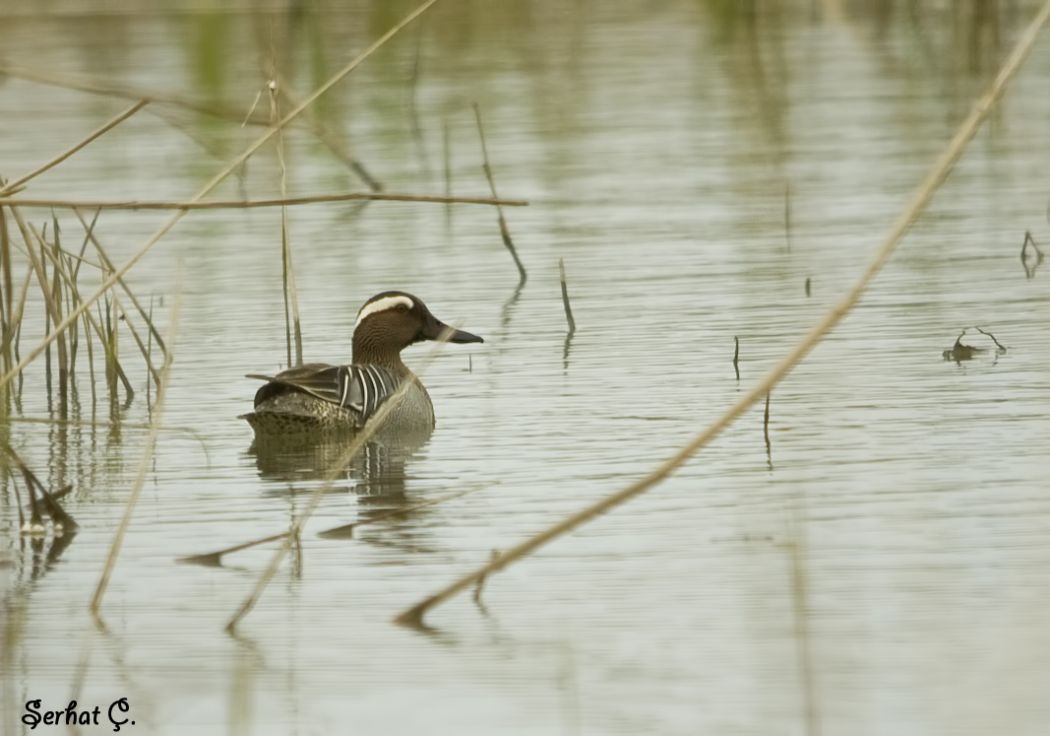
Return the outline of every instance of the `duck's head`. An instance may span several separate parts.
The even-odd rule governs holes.
[[[404,291],[385,291],[370,298],[359,310],[355,324],[353,336],[353,362],[380,362],[397,357],[402,349],[414,343],[426,340],[443,340],[455,343],[484,343],[481,337],[462,330],[454,329],[435,317],[420,299]]]

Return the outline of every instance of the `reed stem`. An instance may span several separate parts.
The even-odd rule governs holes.
[[[323,203],[335,203],[360,200],[449,204],[468,204],[521,207],[530,205],[527,200],[490,197],[445,196],[436,195],[366,192],[349,192],[351,193],[312,195],[297,197],[241,200],[200,201],[196,199],[185,201],[129,200],[125,201],[81,200],[12,197],[0,198],[0,206],[16,206],[26,208],[59,208],[121,210],[173,210],[177,211],[231,209],[246,209],[272,207],[296,206]]]
[[[496,204],[498,222],[502,240],[505,246],[510,253],[519,272],[519,290],[527,280],[527,273],[523,264],[519,257],[510,234],[509,228],[503,213],[501,204]],[[475,102],[473,107],[483,155],[483,169],[489,185],[493,200],[499,199],[489,159],[484,128],[479,105]]]

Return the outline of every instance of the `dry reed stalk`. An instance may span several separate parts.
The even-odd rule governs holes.
[[[527,273],[518,255],[512,239],[500,204],[496,205],[501,236],[505,246],[511,254],[519,273],[519,289],[524,285],[527,279]],[[482,119],[479,105],[474,103],[474,110],[483,156],[483,168],[494,200],[499,200],[490,164]]]
[[[568,337],[573,336],[576,330],[576,326],[569,299],[567,288],[566,274],[564,264],[564,260],[560,258],[559,262],[560,284],[562,300],[568,326]]]
[[[77,282],[80,267],[83,261],[76,258],[73,254],[63,251],[59,248],[56,253],[56,257],[63,259],[63,268],[70,277],[71,282],[69,288],[65,290],[65,308],[70,311],[75,305],[75,297],[74,286]],[[79,354],[80,330],[78,321],[74,321],[68,330],[70,351],[70,378],[71,386],[75,386],[76,376],[76,365]],[[87,245],[86,237],[82,244],[81,255]]]
[[[442,121],[443,140],[443,149],[444,195],[446,199],[451,199],[452,195],[451,151],[451,146],[448,123],[446,119]],[[449,203],[446,207],[446,217],[451,218],[452,208]]]
[[[530,205],[527,200],[490,197],[447,196],[415,194],[358,192],[340,194],[312,195],[296,197],[243,200],[200,201],[201,195],[187,201],[160,201],[138,200],[120,201],[48,199],[12,197],[0,198],[0,206],[31,208],[57,208],[127,210],[174,210],[178,211],[228,209],[243,209],[294,206],[323,203],[333,203],[362,200],[373,201],[415,202],[445,204],[468,204],[523,207]]]
[[[129,316],[123,307],[118,297],[114,296],[114,304],[120,316],[120,321],[126,325],[145,362],[148,371],[153,380],[155,385],[159,385],[160,377],[159,372],[152,363],[150,352],[150,348],[144,343]]]
[[[99,621],[99,610],[114,567],[118,557],[136,505],[152,462],[160,427],[171,370],[172,360],[172,351],[168,350],[165,355],[149,430],[143,455],[138,467],[137,474],[127,501],[124,514],[112,540],[109,553],[90,605],[90,610],[95,619]],[[181,289],[179,289],[169,317],[168,344],[173,345],[178,323],[181,304]]]
[[[105,357],[104,367],[107,386],[111,399],[117,395],[117,375],[116,366],[120,364],[117,357],[118,345],[116,335],[112,320],[112,301],[108,293],[103,297],[104,303],[104,312],[102,302],[95,303],[99,311],[98,318],[102,326],[103,333],[101,340],[104,349]]]
[[[767,457],[767,465],[769,470],[773,470],[773,465],[771,455],[771,444],[769,434],[770,404],[771,392],[766,393],[763,421],[763,433]]]
[[[147,331],[146,359],[148,364],[152,366],[152,331]],[[146,399],[150,414],[152,413],[151,383],[147,382],[146,389]],[[148,323],[152,326],[153,308],[153,297],[151,293],[148,319]]]
[[[88,135],[83,139],[45,163],[14,181],[0,188],[0,197],[5,197],[14,191],[22,189],[26,183],[61,163],[107,132],[131,117],[148,104],[148,100],[142,99],[137,102]]]
[[[348,465],[382,427],[387,418],[413,383],[406,380],[382,405],[362,428],[356,432],[337,462],[326,473],[322,484],[311,495],[305,507],[293,524],[256,583],[255,587],[230,619],[225,627],[227,632],[233,633],[238,623],[252,610],[273,577],[284,558],[291,548],[291,540],[299,536],[303,527],[309,520],[323,498]],[[417,377],[422,374],[446,343],[454,328],[450,327],[443,331],[432,350],[426,355],[416,371]]]
[[[891,256],[902,238],[925,208],[960,158],[964,149],[1001,96],[1032,48],[1039,32],[1050,16],[1050,0],[1046,0],[1018,41],[987,92],[980,97],[892,226],[889,233],[845,296],[829,310],[792,350],[718,419],[650,473],[613,494],[588,506],[500,554],[498,558],[463,576],[397,615],[394,620],[401,625],[422,626],[426,612],[482,579],[527,556],[545,544],[637,496],[663,481],[702,447],[707,444],[764,395],[769,393],[849,312]]]
[[[123,278],[118,278],[117,283],[123,290],[147,325],[152,339],[156,341],[161,351],[165,353],[167,349],[162,337],[152,321],[152,306],[149,313],[145,310],[135,294]],[[74,212],[85,229],[86,235],[94,247],[101,261],[101,267],[115,272],[116,267],[95,235],[95,226],[101,211],[97,209],[90,224],[87,223],[79,209],[74,208]]]
[[[42,251],[53,263],[52,274],[52,298],[55,310],[51,320],[55,323],[62,322],[62,308],[65,300],[63,291],[60,231],[54,214],[52,219],[54,240],[49,251],[45,241],[37,235]],[[56,341],[59,377],[59,391],[62,416],[67,413],[68,406],[69,362],[70,342],[72,338],[72,331],[67,331]]]
[[[9,370],[13,364],[12,342],[14,326],[13,275],[10,235],[4,208],[0,207],[0,289],[2,293],[0,297],[0,357],[5,371]]]
[[[98,218],[97,212],[95,217],[86,232],[81,247],[79,255],[68,254],[67,270],[71,275],[71,282],[69,292],[70,302],[68,306],[70,311],[74,308],[79,297],[78,279],[81,266],[86,262],[84,255]],[[73,345],[73,367],[75,368],[76,359],[79,345],[80,322],[74,321],[71,326]],[[89,359],[93,358],[93,353],[91,349],[91,336],[88,330],[88,322],[85,318],[83,326],[85,337],[87,342]],[[93,382],[93,365],[89,370]]]
[[[418,109],[418,88],[421,68],[422,46],[425,24],[421,23],[417,29],[414,48],[413,59],[409,82],[408,106],[412,135],[422,167],[422,177],[428,181],[433,177]]]
[[[133,389],[120,363],[117,351],[116,329],[117,319],[110,319],[110,308],[106,309],[106,326],[96,320],[88,309],[84,313],[87,325],[93,328],[105,350],[107,369],[107,375],[120,381],[129,396],[135,395]],[[46,250],[42,233],[38,232],[30,223],[27,228],[40,243],[41,249],[52,264],[55,277],[65,283],[71,294],[71,303],[78,304],[81,300],[76,280],[67,272],[58,253],[51,253]],[[58,344],[61,356],[63,340],[59,339]],[[156,373],[147,360],[147,366],[152,374]],[[16,219],[22,224],[20,215],[16,213]],[[133,334],[135,328],[128,322]],[[115,295],[112,304],[116,303]],[[117,311],[114,305],[113,312]],[[141,344],[136,335],[136,340]]]
[[[287,206],[281,206],[281,220],[282,285],[286,326],[287,361],[289,366],[297,366],[302,364],[302,334],[295,275],[292,257]],[[276,153],[280,174],[279,178],[281,198],[287,200],[287,173],[283,130],[278,131],[276,145]],[[271,119],[275,122],[280,119],[280,109],[276,81],[271,81],[268,86]],[[294,335],[294,364],[292,349]]]
[[[30,227],[24,221],[17,209],[11,207],[10,211],[15,220],[23,239],[25,246],[25,254],[31,268],[35,275],[44,306],[45,312],[45,332],[49,332],[51,324],[57,324],[53,317],[61,310],[55,303],[55,295],[53,290],[49,285],[48,275],[46,269],[46,260],[48,249],[43,239]],[[48,395],[52,393],[52,369],[51,350],[49,349],[45,357],[45,379]],[[59,346],[65,341],[59,338]]]
[[[30,285],[34,271],[32,264],[28,263],[25,277],[22,282],[21,295],[10,320],[10,332],[5,336],[2,348],[5,354],[9,349],[16,363],[19,359],[18,350],[18,342],[21,329],[21,323]]]
[[[211,552],[181,557],[176,559],[176,562],[184,564],[197,564],[205,566],[220,566],[223,556],[266,543],[283,539],[289,535],[289,530],[275,534]]]
[[[0,77],[7,76],[44,85],[55,86],[87,93],[140,101],[146,103],[155,103],[171,105],[214,117],[230,120],[240,123],[244,117],[243,112],[228,106],[215,106],[185,97],[148,93],[130,88],[92,80],[59,75],[0,64]],[[252,117],[248,122],[255,125],[267,125],[267,120],[263,117]]]
[[[298,117],[305,109],[354,70],[395,35],[439,0],[426,0],[319,87],[297,107],[285,115],[277,125],[270,128],[218,173],[190,200],[190,204],[199,202],[264,145],[282,128]],[[181,208],[165,223],[118,269],[105,279],[96,291],[86,299],[49,333],[13,367],[0,376],[0,387],[6,385],[42,352],[46,350],[62,331],[68,328],[69,324],[95,303],[184,217],[189,208]]]

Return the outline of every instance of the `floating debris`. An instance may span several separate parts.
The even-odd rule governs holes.
[[[981,353],[988,352],[990,349],[961,343],[962,337],[966,335],[969,328],[964,328],[957,338],[952,348],[942,351],[943,360],[959,363],[971,360]],[[993,334],[976,326],[972,328],[991,339],[995,346],[995,352],[996,356],[1007,353],[1007,348],[999,342]]]
[[[1030,231],[1026,231],[1020,255],[1020,259],[1026,275],[1026,279],[1032,279],[1045,258],[1044,254],[1032,236]],[[1034,254],[1032,264],[1029,263],[1029,245]]]

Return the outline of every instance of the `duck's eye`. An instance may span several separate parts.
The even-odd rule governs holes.
[[[403,304],[400,304],[396,306],[396,310],[401,313],[405,313],[409,310],[407,306]]]

